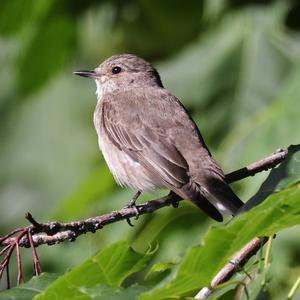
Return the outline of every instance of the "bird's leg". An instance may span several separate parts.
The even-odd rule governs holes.
[[[126,208],[133,208],[135,211],[135,216],[136,214],[135,218],[136,220],[138,219],[140,214],[138,209],[136,205],[136,202],[138,198],[141,194],[141,191],[137,191],[135,195],[134,195],[130,201],[125,207]],[[127,223],[131,226],[133,226],[129,218],[125,220],[127,221]]]
[[[141,194],[141,191],[137,191],[136,193],[132,198],[128,204],[127,207],[131,207],[136,208],[136,202],[138,198]]]

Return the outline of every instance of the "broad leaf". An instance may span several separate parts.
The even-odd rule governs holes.
[[[0,293],[0,300],[18,299],[19,300],[29,300],[33,299],[33,297],[41,292],[58,277],[57,275],[53,274],[44,273],[37,277],[33,277],[31,280],[12,289],[1,292]]]
[[[272,195],[260,205],[248,212],[235,219],[227,225],[213,228],[208,231],[203,240],[203,245],[193,247],[188,251],[180,266],[176,278],[163,286],[151,292],[142,295],[139,299],[143,300],[154,299],[166,299],[169,297],[181,296],[197,290],[202,286],[207,286],[212,278],[218,271],[230,258],[235,252],[252,239],[257,236],[261,236],[270,235],[286,228],[296,225],[300,223],[300,185],[296,184],[286,189]]]
[[[73,299],[80,299],[111,300],[129,300],[136,299],[137,296],[143,292],[144,292],[148,289],[147,288],[142,286],[134,285],[128,288],[114,287],[103,285],[96,285],[95,287],[91,288],[82,288],[81,291],[84,295],[85,296],[81,296],[72,298]]]
[[[119,287],[124,280],[130,275],[143,269],[151,257],[151,254],[141,254],[136,252],[125,242],[118,242],[104,249],[94,256],[65,274],[52,283],[43,293],[35,297],[35,300],[56,299],[90,299],[86,295],[86,289],[95,287],[97,285],[101,284],[109,286]]]

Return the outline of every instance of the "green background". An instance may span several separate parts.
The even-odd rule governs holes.
[[[73,70],[92,69],[109,56],[119,53],[134,53],[152,62],[160,73],[164,85],[182,100],[192,114],[213,154],[227,173],[266,156],[277,149],[300,143],[300,4],[296,1],[248,1],[226,0],[187,1],[159,0],[116,1],[2,0],[0,4],[0,221],[0,235],[25,224],[24,212],[29,211],[40,221],[54,220],[68,221],[106,213],[124,206],[133,194],[131,190],[118,187],[110,174],[98,149],[97,139],[92,120],[92,114],[96,103],[94,83],[72,75]],[[124,221],[111,225],[93,235],[89,234],[81,237],[75,242],[50,247],[44,246],[38,248],[43,271],[60,274],[77,265],[106,246],[121,239],[126,240],[138,253],[159,246],[150,263],[159,262],[178,264],[191,246],[199,244],[203,235],[214,222],[186,202],[177,209],[167,208],[134,221],[135,227],[131,229]],[[299,226],[281,232],[274,242],[270,288],[266,299],[283,299],[300,272],[300,252]],[[267,176],[266,172],[232,186],[244,202],[253,196]],[[300,172],[298,155],[288,168],[296,176],[281,185],[297,181]],[[26,279],[31,279],[32,269],[29,251],[23,250]],[[141,202],[166,193],[158,192],[154,195],[143,195]]]

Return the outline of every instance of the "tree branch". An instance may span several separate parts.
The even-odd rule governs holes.
[[[259,249],[268,241],[267,237],[260,238],[256,237],[247,244],[235,254],[232,258],[229,263],[225,264],[225,265],[215,276],[210,283],[211,287],[205,287],[200,290],[195,297],[195,299],[200,300],[204,300],[208,298],[212,293],[214,288],[223,283],[229,280],[235,273],[239,269],[243,267],[252,256],[256,254]]]
[[[230,173],[226,174],[226,180],[228,184],[238,181],[247,177],[253,176],[258,173],[264,171],[266,171],[275,167],[280,163],[287,157],[289,150],[280,148],[270,155],[263,159],[253,163],[243,168],[237,170]]]
[[[36,247],[43,244],[53,245],[65,241],[74,241],[79,236],[88,232],[94,233],[97,230],[101,229],[106,225],[136,216],[136,212],[134,208],[121,208],[123,209],[99,216],[93,217],[83,220],[66,223],[61,223],[56,221],[45,223],[39,223],[34,220],[30,213],[27,213],[25,217],[32,224],[26,228],[31,228],[33,242]],[[261,160],[226,175],[226,181],[230,183],[252,176],[259,172],[273,168],[278,164],[284,160],[288,153],[288,149],[281,149]],[[172,193],[162,198],[149,201],[143,204],[137,206],[140,215],[153,212],[166,206],[174,205],[183,200]],[[20,246],[29,247],[29,242],[27,236],[24,236],[20,241]],[[1,242],[0,243],[5,246],[13,242],[17,237],[10,237]]]
[[[135,208],[121,208],[123,209],[99,216],[93,217],[83,220],[65,223],[58,222],[38,223],[29,212],[24,217],[32,224],[26,227],[17,229],[10,233],[0,238],[0,257],[5,254],[4,258],[0,263],[0,280],[5,268],[8,268],[9,260],[14,249],[19,250],[19,247],[31,247],[33,256],[36,275],[40,273],[40,266],[35,247],[44,244],[52,245],[67,241],[73,241],[79,236],[88,232],[94,232],[109,224],[137,216]],[[263,159],[226,175],[226,182],[231,183],[256,174],[256,173],[273,168],[285,159],[288,153],[288,149],[279,149],[274,153]],[[165,206],[177,206],[178,202],[183,200],[173,193],[158,199],[152,200],[137,206],[140,215],[153,212]],[[21,265],[21,259],[18,257],[18,264],[19,278],[22,278]]]

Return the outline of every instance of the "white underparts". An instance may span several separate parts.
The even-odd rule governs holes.
[[[154,183],[148,171],[144,167],[134,160],[128,155],[123,151],[118,149],[110,140],[107,134],[102,126],[101,104],[102,98],[105,93],[112,92],[117,88],[109,79],[103,83],[96,80],[97,88],[96,94],[97,94],[98,101],[94,115],[94,123],[98,136],[98,141],[99,147],[110,170],[119,185],[123,186],[127,186],[132,188],[136,190],[145,191],[152,191],[159,187]]]

